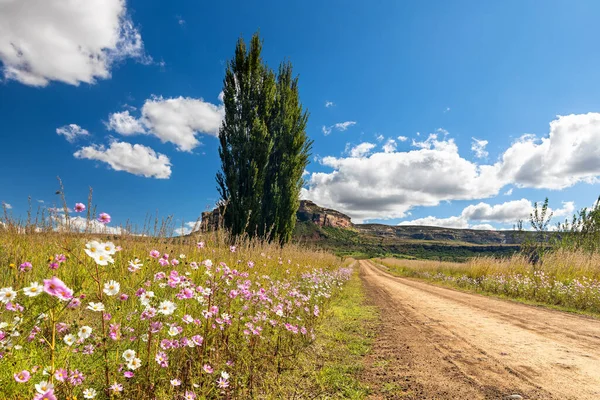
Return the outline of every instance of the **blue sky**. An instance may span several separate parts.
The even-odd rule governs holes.
[[[515,220],[528,215],[532,202],[550,198],[550,205],[561,218],[582,207],[591,205],[600,193],[600,123],[599,24],[600,3],[593,1],[519,1],[490,2],[308,1],[297,2],[263,1],[259,7],[242,1],[219,3],[93,0],[63,10],[59,0],[44,1],[24,0],[0,5],[0,62],[3,68],[0,86],[0,128],[3,144],[0,148],[0,201],[10,204],[15,217],[25,215],[28,195],[49,207],[58,202],[56,176],[63,179],[69,204],[85,200],[90,186],[99,210],[111,213],[115,225],[129,220],[140,224],[148,212],[176,216],[178,223],[193,221],[218,199],[214,177],[219,167],[217,131],[221,113],[219,97],[225,66],[240,35],[247,39],[259,28],[264,42],[263,58],[273,69],[287,57],[300,77],[301,100],[310,113],[307,131],[315,143],[304,195],[320,204],[349,213],[355,221],[422,223],[457,227],[510,228]]]

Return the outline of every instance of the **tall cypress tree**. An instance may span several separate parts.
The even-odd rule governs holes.
[[[257,33],[251,39],[249,52],[242,38],[237,42],[234,58],[228,63],[224,80],[223,97],[225,112],[225,118],[219,132],[220,147],[219,152],[222,164],[222,171],[217,174],[217,182],[223,205],[222,209],[224,225],[236,236],[246,232],[253,236],[260,222],[261,203],[268,161],[273,145],[273,140],[267,128],[275,96],[275,75],[262,63],[261,52],[262,45]]]
[[[216,175],[221,196],[224,225],[235,235],[246,233],[252,236],[256,234],[269,240],[277,239],[283,244],[291,238],[295,225],[303,172],[307,164],[312,143],[307,138],[305,130],[308,114],[303,110],[298,93],[298,78],[292,77],[292,65],[288,62],[281,64],[277,78],[269,68],[263,64],[260,55],[262,45],[257,34],[252,37],[248,53],[242,39],[238,40],[234,59],[228,63],[224,84],[225,119],[219,133],[222,170]]]

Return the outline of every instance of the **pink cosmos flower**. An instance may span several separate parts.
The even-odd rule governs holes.
[[[154,258],[159,258],[160,256],[160,254],[158,250],[154,250],[150,251],[149,255]]]
[[[122,301],[124,301],[128,300],[129,296],[127,294],[123,293],[119,296],[119,299]]]
[[[111,217],[109,214],[105,213],[100,213],[98,219],[99,222],[103,224],[107,224],[111,222]]]
[[[164,266],[168,266],[169,264],[168,260],[163,258],[162,258],[160,259],[159,260],[159,264],[164,267]]]
[[[61,382],[64,382],[66,379],[68,375],[67,370],[63,368],[60,368],[55,371],[54,376],[55,379]]]
[[[177,386],[181,385],[181,381],[178,379],[172,379],[170,382],[172,386]]]
[[[203,367],[203,369],[205,372],[210,374],[213,373],[213,369],[210,365],[206,364],[204,364]]]
[[[205,246],[205,242],[201,241],[197,243],[197,247],[200,249],[204,248]]]
[[[20,383],[24,383],[28,381],[31,377],[31,375],[29,371],[27,370],[23,370],[23,371],[16,373],[13,375],[16,382]]]
[[[56,254],[55,257],[55,261],[59,263],[61,263],[66,261],[66,256],[63,254]]]
[[[72,298],[67,307],[71,309],[73,309],[79,307],[81,304],[81,300],[77,298]]]
[[[44,291],[48,294],[52,296],[56,297],[62,300],[70,300],[73,296],[73,291],[66,286],[64,282],[55,276],[49,279],[43,281],[44,285]]]
[[[176,259],[172,259],[171,262],[172,265],[175,266],[179,264],[179,261]]]
[[[32,264],[29,262],[24,262],[19,266],[19,270],[22,272],[30,271],[32,268]]]
[[[54,391],[55,390],[51,389],[42,394],[38,393],[33,397],[33,400],[57,400],[56,396],[54,395]]]
[[[85,211],[86,207],[83,203],[76,203],[74,208],[76,212],[81,212]]]
[[[217,384],[218,388],[223,389],[229,387],[229,383],[228,380],[227,380],[222,377],[221,377],[217,380]]]
[[[83,374],[78,370],[73,370],[75,371],[71,371],[68,379],[70,384],[71,384],[75,386],[81,385],[85,378]]]
[[[134,372],[130,371],[126,371],[125,373],[124,371],[124,377],[128,378],[132,378],[134,376]]]
[[[124,391],[123,390],[123,385],[116,382],[109,387],[109,388],[112,392],[116,393]]]
[[[236,246],[230,246],[230,251],[233,252],[231,253],[236,252]]]
[[[196,399],[196,395],[195,393],[190,391],[186,391],[184,396],[184,400],[194,400]]]
[[[58,269],[59,265],[59,263],[55,262],[53,262],[49,264],[49,268],[53,270],[54,270]]]

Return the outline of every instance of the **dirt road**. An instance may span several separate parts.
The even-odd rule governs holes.
[[[589,318],[456,291],[409,279],[394,277],[368,261],[360,261],[361,274],[369,301],[381,309],[381,325],[363,377],[374,389],[373,398],[432,399],[501,399],[505,398],[542,399],[600,399],[600,321]]]

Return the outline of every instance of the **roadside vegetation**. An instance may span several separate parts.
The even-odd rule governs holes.
[[[530,235],[533,239],[525,240],[521,252],[507,258],[477,257],[463,263],[439,262],[420,260],[403,260],[391,258],[377,258],[376,262],[388,268],[390,272],[397,275],[424,279],[456,287],[551,305],[573,310],[600,314],[600,254],[598,250],[598,240],[600,236],[600,203],[596,203],[591,209],[584,209],[574,215],[572,220],[558,224],[554,233],[548,232],[550,218],[546,200],[543,204],[535,206],[529,221],[536,235]],[[521,221],[518,225],[518,230],[522,232],[523,226]]]

